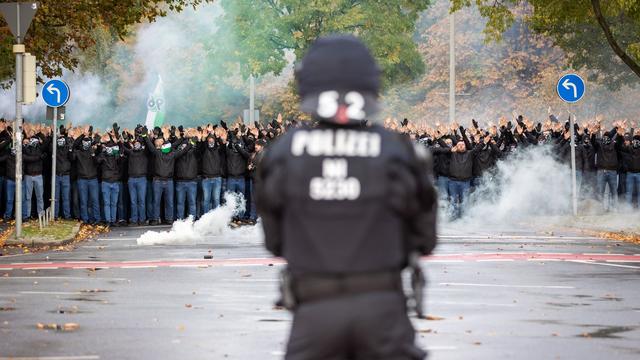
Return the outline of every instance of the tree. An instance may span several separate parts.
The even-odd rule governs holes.
[[[429,6],[430,0],[411,1],[405,0],[360,1],[356,0],[320,0],[316,1],[294,0],[224,0],[222,4],[225,11],[226,27],[236,29],[235,39],[238,43],[238,50],[227,56],[227,61],[240,64],[240,70],[243,76],[271,73],[279,74],[286,67],[288,54],[293,54],[298,60],[302,57],[313,41],[322,35],[333,33],[352,33],[359,37],[369,46],[383,71],[383,81],[385,85],[394,84],[414,79],[424,72],[424,65],[412,37],[419,14]]]
[[[603,83],[611,89],[618,89],[625,84],[637,84],[640,77],[640,3],[636,0],[609,0],[605,2],[598,0],[577,0],[567,1],[545,0],[451,0],[453,4],[452,12],[473,4],[478,5],[481,15],[488,19],[485,33],[488,40],[499,40],[504,32],[509,29],[515,18],[513,10],[519,5],[530,4],[531,14],[525,19],[535,31],[552,39],[556,45],[562,48],[565,52],[569,66],[578,69],[586,68],[594,71],[589,74],[590,79]]]
[[[40,0],[40,6],[32,23],[25,41],[27,51],[36,56],[40,70],[45,77],[61,76],[63,69],[72,70],[76,68],[82,51],[96,44],[95,30],[101,28],[111,36],[118,39],[124,39],[131,29],[131,25],[146,21],[152,22],[158,17],[164,16],[171,11],[180,11],[189,6],[194,6],[210,0],[128,0],[106,1],[82,0],[67,1],[51,0]],[[6,23],[3,18],[0,22],[0,42],[2,46],[0,53],[0,82],[5,86],[9,85],[14,74],[14,55],[10,52],[13,38]],[[16,0],[0,0],[5,3]]]

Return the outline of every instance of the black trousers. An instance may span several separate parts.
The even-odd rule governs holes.
[[[295,311],[293,324],[287,349],[286,360],[395,360],[425,359],[427,353],[418,348],[414,343],[415,332],[406,312],[406,301],[403,294],[396,292],[377,292],[343,297],[301,304]]]

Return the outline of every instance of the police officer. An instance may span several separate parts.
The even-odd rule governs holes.
[[[422,145],[415,147],[405,135],[388,131],[380,126],[363,126],[364,120],[375,112],[380,84],[380,71],[367,48],[354,37],[338,35],[317,39],[295,72],[302,101],[301,108],[318,120],[318,127],[293,129],[270,145],[258,167],[257,207],[263,221],[267,249],[275,255],[285,257],[289,268],[283,272],[283,298],[285,305],[294,311],[294,320],[285,359],[423,359],[427,354],[415,345],[413,329],[406,312],[407,302],[402,290],[401,271],[407,266],[410,253],[430,254],[436,243],[435,227],[436,197],[431,178],[429,155]]]

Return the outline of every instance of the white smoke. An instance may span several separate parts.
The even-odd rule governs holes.
[[[557,161],[553,155],[552,148],[545,146],[533,146],[528,148],[519,150],[503,161],[499,161],[493,170],[486,173],[464,206],[464,217],[458,222],[471,227],[481,227],[487,224],[497,224],[514,223],[537,216],[556,216],[569,214],[571,209],[572,193],[570,167]]]
[[[225,204],[214,209],[203,215],[200,219],[196,221],[190,215],[187,219],[175,221],[169,231],[155,232],[157,231],[147,231],[137,239],[137,245],[164,245],[191,244],[203,242],[207,237],[223,235],[231,231],[228,225],[232,218],[245,210],[245,201],[242,196],[234,193],[226,193],[224,197]]]

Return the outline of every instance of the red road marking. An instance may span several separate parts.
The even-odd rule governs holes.
[[[83,269],[153,267],[206,267],[229,266],[261,266],[286,264],[282,258],[243,258],[241,259],[224,259],[202,260],[185,259],[171,260],[110,261],[90,262],[73,261],[67,262],[39,262],[0,264],[0,268],[5,269],[41,270],[52,269]],[[578,254],[556,253],[471,253],[467,254],[439,254],[422,258],[427,261],[461,261],[465,262],[488,261],[590,261],[636,263],[640,263],[640,257],[636,254],[632,255],[618,254]]]

